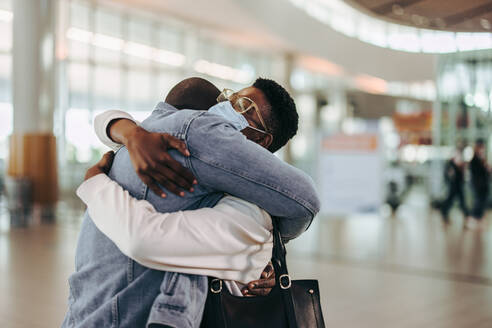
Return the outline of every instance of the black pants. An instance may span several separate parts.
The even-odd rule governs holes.
[[[472,214],[475,219],[481,219],[484,215],[487,204],[488,197],[489,193],[488,190],[478,189],[474,189],[474,205],[473,209]]]
[[[441,207],[441,211],[444,218],[448,218],[449,211],[456,197],[458,197],[460,207],[465,217],[468,215],[468,211],[466,206],[464,197],[463,186],[461,185],[454,185],[450,186],[448,195]]]

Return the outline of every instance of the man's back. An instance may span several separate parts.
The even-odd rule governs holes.
[[[66,319],[65,326],[71,327],[70,321],[77,327],[93,326],[144,327],[147,321],[150,309],[160,291],[159,286],[166,280],[170,281],[168,293],[171,297],[176,294],[173,284],[178,275],[186,278],[181,280],[188,281],[190,289],[183,293],[181,298],[168,298],[173,300],[172,305],[164,301],[154,306],[181,314],[191,302],[187,297],[202,298],[206,296],[206,277],[151,270],[140,265],[120,252],[114,243],[98,230],[87,213],[85,213],[76,253],[76,271],[69,279],[71,293],[70,298],[70,312]],[[169,194],[167,198],[163,199],[150,192],[134,171],[126,148],[121,148],[116,155],[109,176],[129,191],[131,195],[139,199],[148,199],[159,212],[172,212],[185,209],[193,209],[212,206],[222,197],[222,193],[214,193],[199,185],[195,187],[195,192],[182,197]],[[182,136],[190,121],[203,112],[191,110],[177,111],[169,105],[165,110],[154,111],[150,117],[141,124],[148,131],[169,133],[178,137]],[[171,155],[186,167],[185,159],[176,152]],[[191,288],[192,283],[196,288]]]

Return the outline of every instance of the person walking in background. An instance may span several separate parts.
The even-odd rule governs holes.
[[[468,219],[466,225],[468,228],[472,228],[480,224],[485,212],[487,201],[489,194],[490,172],[486,160],[486,153],[484,140],[480,139],[475,144],[474,155],[470,163],[470,167],[472,186],[474,197],[474,204],[472,212],[472,218]]]
[[[454,155],[446,164],[444,172],[444,178],[448,186],[448,194],[441,207],[441,211],[444,223],[449,223],[449,211],[453,204],[456,197],[458,198],[460,207],[463,212],[464,217],[467,218],[468,212],[465,201],[464,194],[464,169],[465,165],[462,156],[462,150],[459,148],[457,148]]]

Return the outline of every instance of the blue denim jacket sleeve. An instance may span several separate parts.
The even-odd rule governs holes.
[[[223,119],[212,113],[204,113],[192,121],[187,132],[186,142],[191,155],[189,159],[191,167],[200,184],[218,190],[228,193],[256,204],[266,210],[270,215],[282,218],[279,222],[279,229],[283,237],[288,240],[296,237],[307,229],[320,208],[320,202],[312,179],[302,171],[284,162],[267,150],[255,143],[250,141],[242,134],[230,125],[224,123]]]

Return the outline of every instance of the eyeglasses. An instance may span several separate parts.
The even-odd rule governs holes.
[[[264,131],[251,127],[249,127],[253,129],[265,133],[270,134],[264,121],[257,104],[252,100],[248,97],[240,96],[236,99],[235,95],[237,96],[236,92],[230,89],[224,89],[221,93],[217,98],[217,102],[227,101],[226,100],[230,101],[237,113],[243,114],[247,112],[251,109],[254,108],[257,114]]]

